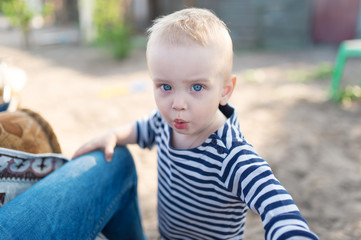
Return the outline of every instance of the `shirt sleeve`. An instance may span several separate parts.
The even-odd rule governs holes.
[[[160,113],[156,110],[154,110],[151,114],[151,115],[137,121],[136,124],[137,144],[142,148],[147,148],[151,149],[154,146],[155,142],[156,131],[157,131],[161,118]]]
[[[265,230],[265,239],[269,240],[278,239],[276,240],[291,239],[319,239],[314,233],[310,231],[309,227],[306,221],[302,216],[298,208],[290,195],[275,177],[269,165],[261,158],[251,151],[244,149],[238,152],[238,156],[232,165],[234,166],[228,185],[229,189],[246,203],[251,210],[259,214],[262,220],[263,226]]]

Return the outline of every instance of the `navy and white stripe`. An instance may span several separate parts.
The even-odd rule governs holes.
[[[163,119],[158,111],[154,111],[150,117],[137,122],[137,136],[138,144],[144,148],[150,148],[156,143],[158,154],[158,216],[160,233],[163,239],[242,239],[244,230],[246,213],[249,208],[260,215],[264,226],[266,239],[287,239],[298,235],[302,239],[319,239],[310,230],[290,195],[282,186],[273,174],[268,164],[256,154],[252,146],[247,143],[240,131],[237,117],[234,109],[228,106],[220,108],[228,118],[226,124],[216,131],[199,147],[187,150],[178,150],[170,147],[170,137],[172,129]]]

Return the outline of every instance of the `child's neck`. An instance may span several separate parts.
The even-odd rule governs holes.
[[[228,119],[224,116],[222,112],[218,110],[217,114],[215,117],[214,121],[206,128],[198,134],[196,135],[189,135],[177,133],[176,131],[172,130],[171,139],[171,146],[177,149],[191,149],[199,146],[204,143],[205,140],[212,134],[222,126],[224,125],[227,120]]]

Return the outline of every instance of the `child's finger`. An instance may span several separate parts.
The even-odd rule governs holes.
[[[104,150],[105,158],[107,162],[111,162],[112,161],[112,157],[114,152],[114,147],[106,147]]]

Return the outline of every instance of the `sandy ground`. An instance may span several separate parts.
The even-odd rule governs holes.
[[[295,81],[292,73],[296,72],[300,73],[310,71],[323,62],[333,64],[336,54],[336,47],[311,47],[310,48],[277,52],[244,52],[235,56],[234,71],[238,77],[238,83],[230,103],[237,109],[242,129],[248,141],[252,143],[263,158],[268,161],[277,177],[291,194],[313,231],[323,239],[355,240],[361,238],[361,101],[341,106],[328,101],[327,94],[330,78],[305,82]],[[25,70],[28,76],[27,84],[21,93],[21,106],[29,108],[40,113],[49,121],[57,135],[64,153],[68,158],[84,142],[110,128],[132,121],[150,113],[155,106],[153,99],[151,83],[147,73],[144,53],[142,49],[133,53],[131,57],[123,61],[117,61],[110,58],[100,50],[76,45],[40,47],[27,51],[19,48],[19,39],[7,32],[0,32],[0,57],[8,62]],[[144,228],[150,239],[157,239],[156,196],[157,180],[155,151],[142,150],[136,146],[129,146],[137,165],[139,180],[139,192]],[[259,217],[253,213],[248,214],[245,239],[251,240],[264,239],[264,233]],[[358,83],[360,76],[360,62],[355,60],[348,63],[343,81]]]

